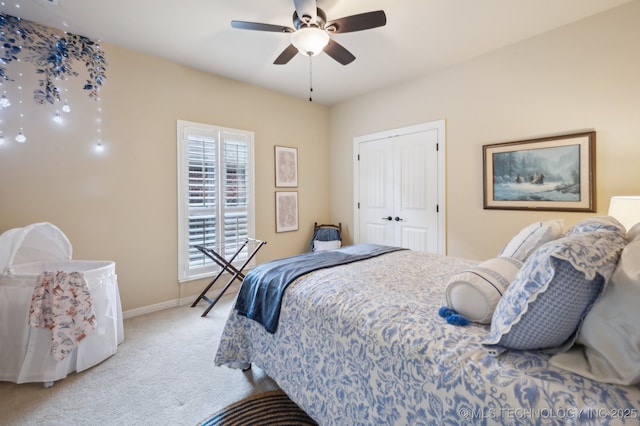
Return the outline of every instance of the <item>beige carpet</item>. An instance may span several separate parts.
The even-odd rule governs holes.
[[[9,382],[0,382],[0,425],[119,425],[194,425],[226,406],[254,394],[277,389],[277,385],[260,370],[255,367],[247,372],[215,366],[213,360],[224,322],[232,305],[232,298],[226,295],[205,318],[200,317],[205,305],[192,308],[187,305],[125,320],[125,339],[115,355],[96,366],[80,373],[73,373],[50,388],[34,383],[17,385]]]

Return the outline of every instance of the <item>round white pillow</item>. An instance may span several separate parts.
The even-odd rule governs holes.
[[[523,263],[517,259],[509,257],[498,257],[486,261],[453,276],[447,284],[445,292],[447,305],[461,315],[471,321],[484,324],[489,324],[497,304],[509,285],[514,279]]]

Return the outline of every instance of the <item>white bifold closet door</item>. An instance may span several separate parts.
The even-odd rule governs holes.
[[[359,242],[398,246],[414,250],[437,253],[441,251],[439,235],[438,170],[439,128],[360,142],[358,143],[358,202]]]

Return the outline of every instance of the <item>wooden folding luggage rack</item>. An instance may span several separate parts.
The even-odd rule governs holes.
[[[236,279],[242,281],[245,276],[241,271],[246,267],[266,241],[247,238],[238,248],[236,252],[228,259],[225,256],[225,248],[224,244],[215,246],[214,248],[210,248],[202,246],[194,246],[222,268],[213,279],[203,290],[190,307],[195,307],[201,300],[205,300],[209,305],[201,315],[204,318]],[[222,276],[226,272],[230,273],[231,277],[214,299],[210,299],[206,294],[211,288]],[[232,264],[238,256],[246,247],[248,250],[248,255],[240,267],[236,267]]]

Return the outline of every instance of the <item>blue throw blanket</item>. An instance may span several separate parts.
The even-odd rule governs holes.
[[[239,314],[261,323],[269,333],[275,333],[278,323],[283,294],[288,285],[300,276],[317,270],[350,263],[371,258],[387,253],[402,250],[402,248],[370,244],[360,244],[333,250],[307,253],[264,263],[252,269],[244,278],[235,304],[235,308]]]

